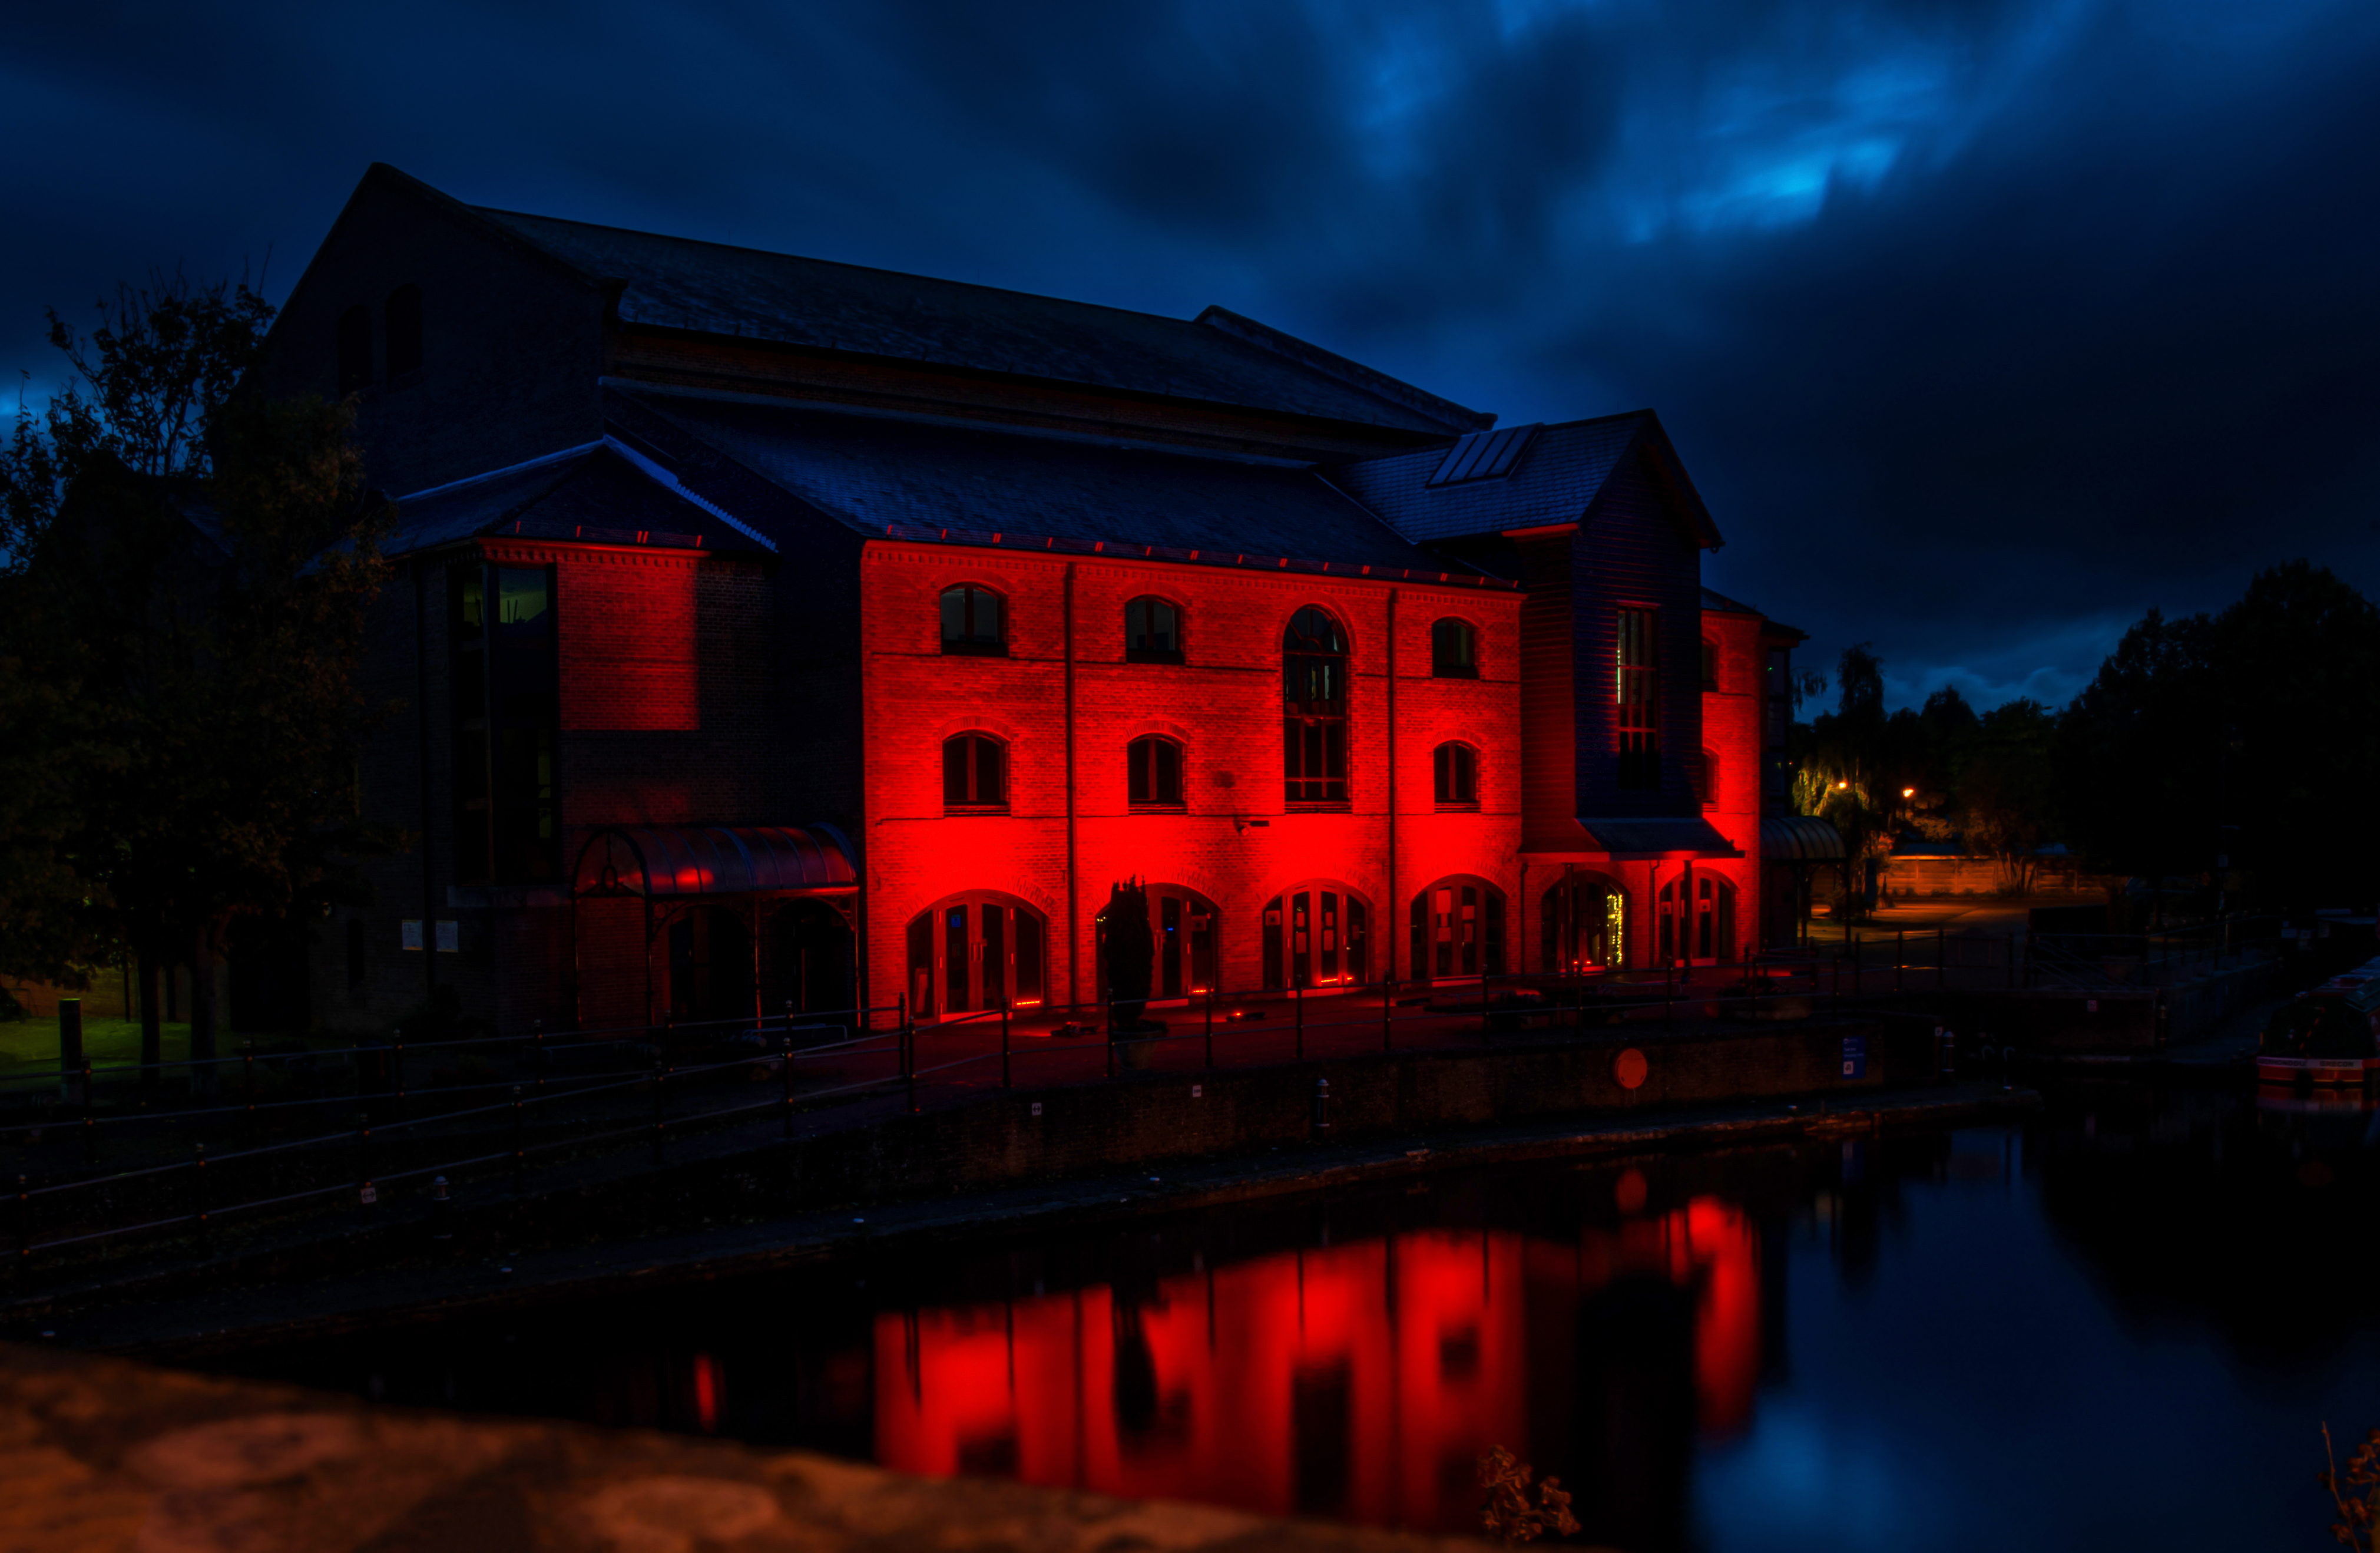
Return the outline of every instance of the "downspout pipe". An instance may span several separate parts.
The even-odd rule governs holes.
[[[1063,577],[1062,621],[1063,639],[1065,851],[1065,899],[1068,971],[1068,1001],[1070,1011],[1080,1005],[1076,813],[1076,748],[1075,618],[1075,563],[1067,562]]]

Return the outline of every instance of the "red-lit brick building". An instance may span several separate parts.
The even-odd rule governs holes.
[[[275,324],[263,372],[273,392],[357,393],[374,481],[399,498],[398,577],[372,630],[371,684],[402,706],[365,761],[361,802],[419,836],[411,854],[370,868],[369,899],[340,908],[315,966],[315,1017],[329,1027],[385,1025],[442,983],[500,1029],[900,1001],[922,1015],[1093,1002],[1102,988],[1097,918],[1114,879],[1148,881],[1157,996],[1739,958],[1762,941],[1761,824],[1779,773],[1767,756],[1795,633],[1701,587],[1699,558],[1721,538],[1652,412],[1513,428],[1217,308],[1192,322],[468,206],[379,166],[368,173]]]

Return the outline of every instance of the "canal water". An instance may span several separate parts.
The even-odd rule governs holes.
[[[652,1426],[822,1449],[928,1474],[968,1473],[1421,1529],[1476,1529],[1475,1458],[1497,1444],[1563,1480],[1590,1541],[1632,1549],[2315,1548],[2331,1546],[2319,1426],[2347,1439],[2380,1425],[2380,1283],[2374,1235],[2380,1120],[2371,1109],[2287,1094],[2073,1084],[2021,1125],[1603,1162],[1502,1168],[991,1246],[895,1255],[237,1355],[218,1366],[408,1402]]]

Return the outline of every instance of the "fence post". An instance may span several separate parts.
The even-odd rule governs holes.
[[[525,1160],[523,1086],[516,1084],[511,1089],[513,1175],[513,1191],[516,1197],[521,1196],[524,1189]]]
[[[96,1138],[91,1063],[85,1061],[81,1068],[81,1112],[85,1161],[87,1165],[95,1163]]]
[[[1395,982],[1392,977],[1383,981],[1382,1049],[1385,1053],[1392,1050],[1391,1016]]]
[[[1855,933],[1851,935],[1851,952],[1854,998],[1860,997],[1862,991],[1862,976],[1863,963],[1860,940]]]
[[[532,1059],[535,1085],[541,1092],[545,1086],[546,1063],[543,1054],[543,1040],[542,1021],[539,1019],[532,1021]]]
[[[1213,1067],[1213,1036],[1215,988],[1211,984],[1207,990],[1205,1015],[1205,1068],[1211,1070]]]
[[[790,1140],[793,1133],[792,1107],[793,1104],[792,1068],[794,1044],[789,1031],[781,1040],[781,1099],[782,1131],[783,1138]]]
[[[911,1021],[905,1026],[905,1046],[904,1067],[906,1088],[906,1109],[911,1114],[917,1113],[917,1048],[919,1030],[917,1021]]]
[[[254,1090],[254,1041],[242,1040],[241,1046],[244,1077],[244,1107],[248,1115],[251,1134],[253,1131],[255,1107]]]
[[[1295,985],[1292,988],[1294,1015],[1294,1053],[1296,1059],[1303,1060],[1303,995],[1304,985]]]
[[[657,1168],[662,1163],[663,1154],[664,1103],[663,1083],[666,1071],[664,1058],[656,1054],[653,1063],[652,1084],[652,1163]]]
[[[1102,1000],[1104,1033],[1105,1076],[1111,1080],[1115,1076],[1115,1036],[1111,997]]]
[[[1903,977],[1906,957],[1906,935],[1904,929],[1896,931],[1896,946],[1894,988],[1896,995],[1903,990]]]
[[[392,1079],[393,1090],[392,1112],[393,1119],[401,1119],[403,1116],[405,1091],[404,1068],[404,1044],[401,1026],[393,1031]]]
[[[1665,1031],[1671,1027],[1672,1021],[1675,964],[1673,960],[1665,959],[1664,969],[1664,995],[1663,1023]]]
[[[194,1219],[201,1256],[207,1253],[209,1243],[209,1218],[206,1184],[207,1159],[204,1143],[195,1143],[194,1206],[195,1210]]]
[[[360,1207],[371,1207],[376,1202],[376,1192],[370,1168],[369,1150],[370,1131],[368,1110],[359,1109],[357,1114],[358,1153],[358,1204]]]
[[[1013,1088],[1011,1056],[1011,1017],[1009,1002],[1003,995],[1000,1002],[1002,1089]]]

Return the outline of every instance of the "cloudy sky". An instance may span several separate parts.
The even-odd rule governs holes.
[[[1768,5],[1715,0],[974,3],[414,4],[402,6],[52,6],[12,13],[0,76],[10,241],[0,247],[0,363],[40,395],[57,379],[40,310],[78,313],[115,279],[179,262],[202,277],[265,264],[268,293],[285,292],[369,161],[385,160],[468,201],[950,276],[1184,316],[1218,301],[1514,422],[1658,408],[1730,543],[1706,564],[1707,581],[1811,631],[1816,660],[1865,639],[1885,657],[1896,704],[1950,682],[1985,705],[2022,693],[2063,701],[2143,609],[2219,606],[2260,564],[2307,555],[2380,594],[2380,10],[2368,0],[1924,0]]]

